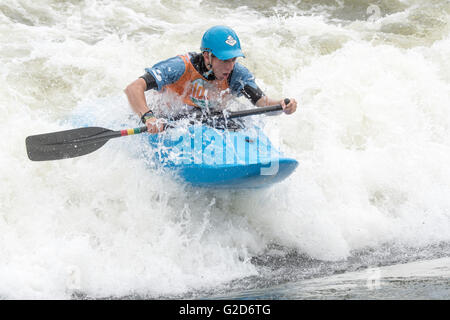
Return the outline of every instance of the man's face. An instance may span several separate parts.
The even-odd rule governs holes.
[[[211,63],[213,71],[215,75],[218,80],[223,80],[227,78],[229,78],[228,77],[232,71],[236,62],[237,58],[234,58],[226,60],[219,60],[217,57],[213,56],[212,57],[211,61],[209,61],[209,55],[205,55],[205,60],[206,64]]]
[[[226,60],[220,60],[216,57],[212,57],[212,68],[216,77],[218,80],[222,80],[227,79],[230,74],[232,71],[236,62],[237,58],[234,58]]]

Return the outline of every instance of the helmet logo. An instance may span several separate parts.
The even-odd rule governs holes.
[[[225,42],[226,43],[231,46],[234,46],[237,42],[230,34]]]

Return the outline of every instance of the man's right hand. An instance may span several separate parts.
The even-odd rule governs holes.
[[[165,125],[164,127],[165,122],[163,119],[159,119],[154,117],[153,118],[147,119],[147,120],[145,124],[147,127],[147,132],[152,133],[158,133],[164,131],[165,127]]]

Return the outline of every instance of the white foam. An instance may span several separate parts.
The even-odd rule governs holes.
[[[325,15],[302,16],[300,11],[287,17],[260,13],[256,11],[199,5],[197,1],[173,1],[168,3],[132,1],[127,4],[87,1],[81,6],[58,4],[47,10],[31,1],[9,1],[0,17],[1,63],[0,84],[0,156],[0,296],[8,298],[70,298],[75,289],[93,297],[120,296],[131,294],[150,295],[183,294],[191,290],[215,287],[232,280],[257,274],[258,270],[249,260],[272,243],[277,243],[322,260],[347,259],[353,251],[367,247],[375,248],[387,242],[416,247],[450,241],[450,229],[449,110],[449,36],[430,45],[405,49],[390,43],[371,43],[359,28],[331,23]],[[267,190],[236,192],[198,190],[181,184],[143,160],[144,137],[137,136],[115,139],[94,153],[75,159],[50,162],[31,162],[26,157],[24,141],[28,135],[61,130],[83,125],[97,125],[114,130],[139,126],[137,117],[132,114],[122,91],[125,86],[143,73],[144,68],[175,54],[198,50],[201,32],[217,22],[217,15],[238,31],[247,59],[241,61],[255,73],[258,82],[270,96],[297,98],[299,105],[298,112],[291,116],[270,117],[266,121],[266,129],[276,145],[297,158],[301,164],[288,180]]]

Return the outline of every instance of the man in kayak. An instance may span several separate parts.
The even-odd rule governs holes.
[[[147,105],[144,92],[151,89],[161,92],[172,98],[174,103],[179,102],[187,106],[191,110],[198,108],[214,109],[228,101],[231,95],[239,97],[243,95],[258,107],[280,104],[286,114],[291,114],[296,111],[297,103],[294,98],[286,105],[284,100],[275,100],[267,97],[256,84],[254,76],[242,65],[236,62],[238,57],[244,57],[241,48],[239,39],[236,34],[231,28],[224,26],[216,26],[207,30],[202,37],[201,48],[202,53],[190,53],[174,57],[156,64],[151,68],[146,68],[145,74],[127,86],[125,92],[132,109],[138,114],[150,133],[156,133],[164,130],[163,122],[158,120]]]

